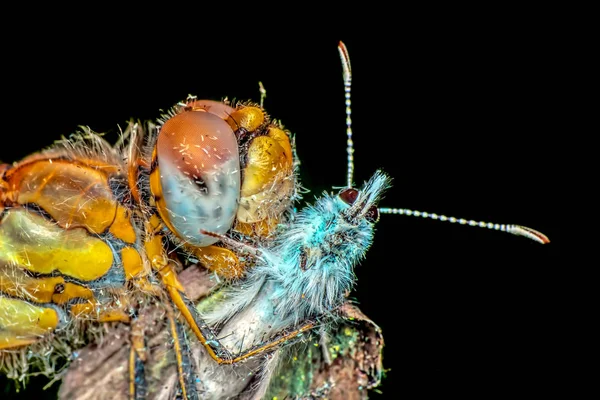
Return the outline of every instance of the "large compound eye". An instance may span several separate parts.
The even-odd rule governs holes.
[[[380,216],[378,209],[376,206],[371,206],[368,210],[365,215],[365,219],[370,222],[373,223],[377,222],[379,220]]]
[[[347,204],[350,205],[354,204],[358,196],[359,192],[359,191],[353,188],[348,188],[343,190],[338,194],[339,198]]]
[[[157,199],[157,207],[161,217],[179,238],[197,246],[206,246],[219,240],[202,234],[200,230],[223,234],[230,229],[236,214],[240,191],[240,171],[238,147],[234,132],[223,119],[207,110],[201,108],[194,111],[185,111],[167,120],[162,127],[156,145],[156,154],[160,176],[160,195],[154,194]]]

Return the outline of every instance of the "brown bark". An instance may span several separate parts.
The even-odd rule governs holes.
[[[342,323],[333,326],[329,342],[318,351],[312,352],[310,358],[305,358],[302,369],[312,377],[304,389],[292,391],[291,386],[279,383],[289,378],[291,384],[298,372],[294,365],[283,365],[275,377],[268,395],[286,396],[294,398],[368,399],[368,389],[379,385],[382,371],[381,352],[383,341],[379,328],[352,305],[346,304],[340,311]],[[59,394],[60,400],[114,400],[127,398],[129,381],[129,325],[120,324],[107,329],[100,342],[89,345],[81,350],[64,375]],[[142,311],[139,317],[144,325],[149,358],[146,364],[146,380],[148,398],[166,400],[175,399],[178,389],[176,366],[171,345],[172,341],[164,324],[164,313],[158,305]],[[189,297],[195,301],[206,295],[214,285],[207,272],[192,265],[179,275]],[[190,346],[201,346],[193,337],[189,339]],[[318,335],[313,335],[310,340],[319,341]],[[301,352],[304,356],[309,353]]]

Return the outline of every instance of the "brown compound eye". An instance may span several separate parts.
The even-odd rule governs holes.
[[[339,198],[347,204],[350,205],[354,204],[358,196],[359,192],[359,191],[353,188],[348,188],[343,190],[338,194]]]
[[[380,216],[379,212],[376,206],[371,206],[368,210],[365,215],[365,219],[370,222],[373,223],[377,222],[379,220]]]
[[[157,184],[153,194],[157,199],[157,208],[161,217],[180,239],[197,246],[206,246],[219,240],[202,234],[201,230],[222,234],[229,230],[233,222],[237,211],[241,187],[238,144],[234,132],[224,120],[212,112],[196,110],[182,112],[168,119],[162,126],[156,144],[156,158],[158,162],[160,189]]]

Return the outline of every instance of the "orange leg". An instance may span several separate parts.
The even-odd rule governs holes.
[[[236,356],[232,355],[220,342],[218,338],[212,330],[195,309],[194,305],[185,295],[183,287],[169,265],[161,270],[162,277],[170,297],[174,304],[181,313],[183,317],[198,339],[208,352],[211,357],[219,364],[233,364],[258,354],[271,350],[284,343],[295,338],[314,327],[314,322],[309,322],[296,329],[282,333],[264,344],[259,345],[248,350]]]
[[[192,363],[191,352],[184,338],[182,326],[177,322],[172,308],[168,305],[166,308],[169,328],[173,342],[173,346],[177,362],[177,370],[179,382],[181,390],[181,396],[183,400],[198,400],[198,395],[194,379],[194,367]]]
[[[145,336],[143,324],[138,320],[134,320],[131,327],[130,340],[131,341],[129,359],[129,396],[130,400],[141,400],[146,398],[146,392],[145,371],[144,364],[147,359],[147,355],[145,343]]]
[[[275,349],[280,345],[295,338],[314,327],[314,322],[308,322],[296,329],[281,334],[261,345],[256,346],[242,353],[235,356],[221,344],[217,336],[199,314],[190,300],[186,297],[184,287],[179,281],[171,262],[162,254],[163,250],[158,235],[146,243],[146,249],[152,261],[153,267],[158,272],[171,300],[203,346],[204,346],[211,357],[219,364],[233,364],[258,354]]]
[[[219,363],[233,364],[253,356],[259,354],[275,349],[286,342],[298,337],[298,336],[314,327],[314,323],[309,322],[296,329],[282,333],[264,344],[256,346],[238,355],[231,360],[224,360]]]

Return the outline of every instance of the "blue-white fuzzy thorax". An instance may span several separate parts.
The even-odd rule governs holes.
[[[368,211],[375,207],[381,194],[389,185],[389,177],[378,171],[362,188],[353,204],[347,204],[338,195],[332,196],[326,193],[312,206],[308,206],[298,213],[293,221],[279,237],[277,245],[265,255],[265,263],[258,266],[252,273],[273,281],[273,291],[269,297],[275,307],[276,314],[288,324],[291,318],[295,323],[324,315],[343,303],[355,280],[353,268],[365,255],[372,242],[374,234],[374,221],[366,217]]]
[[[203,318],[214,327],[222,327],[221,335],[234,344],[231,348],[239,349],[242,343],[247,345],[311,320],[316,321],[330,313],[344,302],[355,281],[353,269],[366,253],[373,240],[374,230],[373,212],[381,194],[389,185],[389,177],[378,171],[364,186],[357,194],[351,205],[339,196],[325,194],[312,206],[306,207],[292,218],[282,229],[275,244],[261,249],[255,266],[248,273],[247,277],[236,285],[226,287],[221,294],[221,301],[208,306],[202,312]]]

